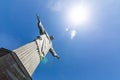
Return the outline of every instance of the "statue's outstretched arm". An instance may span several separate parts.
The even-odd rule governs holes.
[[[40,18],[41,17],[37,16],[38,23],[38,27],[39,29],[40,35],[45,34],[45,30],[40,20]]]
[[[59,55],[57,54],[53,48],[54,47],[50,48],[50,50],[49,50],[52,55],[58,59],[60,59]]]
[[[40,16],[37,16],[38,23],[40,23]]]

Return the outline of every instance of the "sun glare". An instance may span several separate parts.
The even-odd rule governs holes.
[[[70,7],[67,13],[67,15],[69,23],[70,23],[75,26],[86,23],[89,19],[89,15],[90,13],[89,12],[89,8],[85,6],[79,5],[74,5],[76,6],[72,6],[71,9]]]
[[[81,3],[77,2],[79,3],[74,3],[68,6],[70,7],[66,8],[65,15],[66,20],[65,18],[66,22],[66,23],[68,27],[67,26],[66,31],[70,33],[70,36],[71,40],[77,35],[77,31],[79,31],[76,29],[83,29],[81,28],[86,29],[87,29],[87,25],[88,26],[91,24],[92,20],[91,18],[93,17],[92,14],[92,10],[91,12],[92,7],[93,6],[87,3]]]

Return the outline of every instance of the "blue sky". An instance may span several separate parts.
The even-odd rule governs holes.
[[[33,75],[33,80],[120,80],[120,30],[120,1],[118,0],[1,0],[0,3],[0,47],[3,47],[12,50],[21,46],[35,39],[39,34],[39,32],[37,27],[37,23],[36,14],[40,15],[42,23],[47,31],[48,31],[49,35],[54,35],[55,37],[54,42],[53,40],[53,45],[57,53],[60,55],[61,59],[57,60],[58,59],[52,57],[51,54],[48,53],[47,57],[45,62],[41,62],[37,69],[36,70]],[[73,5],[84,5],[88,8],[89,12],[87,14],[89,13],[89,20],[83,24],[75,25],[69,22],[69,19],[67,19],[67,11],[70,10]]]

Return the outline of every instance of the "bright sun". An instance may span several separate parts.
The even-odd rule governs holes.
[[[89,19],[90,15],[88,14],[90,14],[89,9],[88,7],[80,5],[76,5],[74,6],[73,6],[70,8],[69,9],[67,12],[67,15],[69,23],[70,23],[75,26],[82,24],[88,23],[86,22],[90,20]]]

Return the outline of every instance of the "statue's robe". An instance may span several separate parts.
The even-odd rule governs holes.
[[[31,77],[33,73],[43,57],[45,57],[50,49],[51,47],[52,49],[52,42],[51,41],[46,34],[44,34],[40,36],[35,40],[25,45],[23,45],[23,46],[18,48],[14,50],[12,50],[16,53],[20,60],[23,64],[26,69],[30,75]]]

